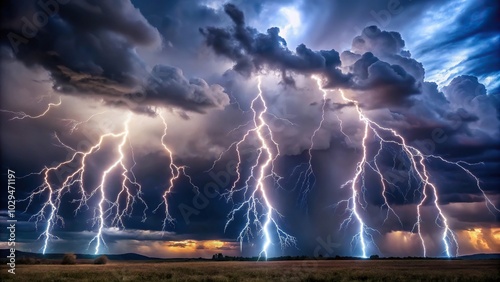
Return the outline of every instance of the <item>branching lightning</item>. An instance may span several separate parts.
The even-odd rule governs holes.
[[[459,248],[457,239],[449,225],[448,220],[439,204],[439,194],[436,185],[431,182],[429,172],[426,163],[431,159],[436,159],[459,168],[474,179],[477,187],[481,192],[489,209],[499,210],[487,196],[485,192],[481,187],[479,179],[463,165],[475,165],[463,161],[453,162],[436,155],[426,155],[416,148],[408,144],[404,137],[393,129],[382,126],[365,115],[357,101],[347,98],[342,90],[339,90],[343,101],[354,105],[359,121],[363,123],[362,154],[361,160],[357,164],[353,178],[344,183],[342,187],[350,187],[351,195],[349,199],[339,201],[336,205],[345,204],[349,215],[341,224],[341,229],[354,221],[358,223],[358,230],[351,243],[359,243],[362,257],[367,257],[368,242],[373,242],[372,231],[377,231],[367,226],[360,211],[366,209],[368,204],[364,198],[365,186],[365,173],[368,168],[378,175],[382,189],[381,193],[384,202],[381,208],[387,207],[386,221],[391,213],[398,219],[401,224],[401,219],[387,200],[388,186],[398,187],[385,178],[380,168],[378,158],[382,152],[385,144],[393,144],[400,148],[410,163],[410,173],[420,184],[422,198],[417,206],[417,218],[415,226],[422,245],[423,255],[427,257],[427,248],[422,229],[422,207],[431,201],[437,212],[436,223],[442,230],[442,240],[444,248],[444,254],[449,257],[458,255]],[[371,132],[379,142],[379,148],[372,158],[368,146],[368,140]],[[320,90],[324,93],[324,89],[319,85]],[[454,247],[455,252],[451,253]]]
[[[271,228],[275,230],[277,237],[282,248],[296,243],[296,239],[287,233],[278,225],[277,218],[282,216],[273,205],[269,197],[268,184],[268,179],[274,179],[273,184],[282,178],[275,172],[274,163],[279,155],[279,147],[273,137],[271,129],[264,117],[268,109],[261,88],[261,78],[259,75],[258,80],[258,93],[251,103],[251,109],[253,113],[253,127],[245,132],[241,140],[233,143],[230,148],[235,147],[237,155],[238,161],[236,168],[237,176],[230,189],[224,195],[229,200],[234,200],[235,193],[241,192],[243,195],[243,201],[234,205],[233,209],[229,214],[225,229],[235,220],[236,213],[242,211],[245,215],[245,224],[238,236],[241,249],[244,240],[253,236],[252,231],[252,223],[265,240],[258,258],[263,257],[267,259],[269,246],[272,244]],[[242,172],[242,168],[244,161],[242,157],[242,145],[252,137],[256,137],[258,145],[257,150],[258,152],[257,157],[250,168],[249,176],[243,180]],[[257,103],[261,104],[262,110],[257,109]]]
[[[301,190],[301,203],[305,203],[308,195],[311,189],[314,185],[316,180],[312,166],[312,151],[315,145],[314,141],[317,134],[322,127],[325,120],[325,113],[327,102],[327,91],[321,87],[321,79],[316,76],[311,76],[317,83],[318,88],[320,89],[323,94],[322,96],[321,119],[318,125],[313,132],[310,138],[310,146],[308,150],[308,161],[304,163],[298,165],[293,169],[292,175],[298,170],[305,166],[305,170],[302,170],[299,175],[294,189],[300,186]]]
[[[14,112],[16,111],[4,110],[0,110],[0,112],[2,112],[9,113],[15,115],[9,120],[16,120],[31,119],[35,119],[40,118],[46,115],[51,109],[51,108],[60,106],[62,103],[60,96],[59,99],[57,103],[49,103],[47,107],[41,114],[35,115],[31,115],[26,113],[22,111]]]
[[[65,223],[59,211],[65,193],[79,194],[71,203],[75,205],[75,215],[85,208],[93,211],[92,228],[96,229],[95,234],[88,244],[89,248],[93,246],[96,255],[106,245],[103,235],[108,227],[125,228],[125,218],[131,217],[137,203],[143,207],[141,220],[145,221],[149,207],[143,197],[142,185],[138,183],[133,170],[136,165],[132,144],[129,139],[132,113],[129,113],[123,123],[123,129],[116,133],[110,132],[100,135],[99,140],[86,150],[78,150],[64,143],[59,135],[54,133],[55,145],[72,153],[68,159],[26,176],[39,175],[43,180],[42,184],[34,189],[30,195],[21,201],[27,201],[27,211],[36,197],[44,197],[41,208],[30,217],[36,224],[45,223],[43,231],[38,238],[43,241],[42,253],[46,253],[49,243],[58,238],[53,232],[55,227]],[[398,187],[395,183],[389,181],[381,169],[380,156],[389,145],[399,148],[409,163],[409,176],[417,180],[421,197],[416,207],[417,217],[413,229],[418,235],[422,246],[423,256],[427,256],[428,249],[424,236],[422,210],[429,203],[437,213],[435,222],[442,232],[443,253],[448,257],[457,256],[459,252],[458,241],[439,202],[438,187],[432,182],[428,167],[430,159],[457,167],[475,181],[477,189],[481,191],[488,209],[492,212],[500,212],[481,186],[481,181],[467,166],[475,165],[464,161],[450,161],[436,155],[427,155],[408,143],[406,139],[394,129],[383,126],[368,117],[357,101],[349,98],[339,89],[343,101],[354,106],[358,119],[363,124],[362,155],[356,166],[354,176],[340,187],[349,187],[351,197],[336,203],[346,205],[347,218],[340,224],[341,228],[356,222],[356,233],[350,243],[360,245],[361,257],[367,257],[370,241],[375,245],[372,234],[378,231],[365,224],[363,212],[368,206],[365,196],[365,172],[371,169],[379,178],[383,202],[381,209],[386,209],[385,221],[392,215],[402,224],[401,220],[387,197],[390,193],[389,187]],[[237,213],[243,213],[245,218],[243,227],[238,236],[241,249],[244,240],[252,238],[254,229],[264,240],[259,256],[267,259],[274,235],[282,248],[296,243],[296,239],[281,228],[278,221],[281,216],[270,198],[269,186],[278,185],[282,177],[276,173],[275,163],[281,152],[266,117],[280,118],[269,112],[263,95],[260,75],[258,81],[258,92],[250,106],[253,116],[249,122],[234,129],[234,131],[249,127],[239,141],[233,142],[229,148],[221,154],[212,167],[221,159],[223,154],[234,148],[237,155],[236,178],[224,196],[235,204],[226,221],[225,230],[235,220]],[[153,212],[158,211],[163,205],[165,215],[162,225],[163,230],[175,221],[170,212],[168,199],[176,184],[182,176],[186,177],[196,193],[200,191],[186,172],[187,166],[177,164],[174,160],[174,153],[165,142],[168,126],[165,118],[158,114],[164,128],[160,141],[163,149],[169,160],[168,168],[169,178],[161,201]],[[321,120],[311,135],[307,162],[296,167],[294,171],[305,166],[298,179],[296,187],[301,187],[303,202],[316,180],[311,163],[317,135],[325,123],[325,113],[327,105],[327,90],[322,87],[320,77],[312,76],[322,94]],[[111,163],[100,171],[98,184],[91,188],[87,181],[89,159],[98,154],[101,148],[109,144],[114,145]],[[61,106],[61,97],[57,103],[50,103],[41,114],[35,115],[5,110],[0,111],[15,115],[9,120],[37,119],[45,116],[52,108]],[[252,141],[257,141],[257,155],[245,173],[248,161],[243,158],[243,147]],[[102,112],[92,115],[84,121],[67,120],[70,126],[70,134]],[[375,154],[370,152],[372,147],[369,143],[373,137],[379,143]],[[337,116],[342,134],[351,142],[350,138],[343,130],[342,120]],[[110,185],[117,182],[114,175],[117,171],[120,176],[120,185]]]
[[[46,167],[39,172],[33,173],[27,176],[35,174],[43,176],[43,183],[32,192],[24,201],[28,200],[27,210],[36,196],[46,196],[46,200],[38,212],[30,218],[37,224],[46,220],[46,226],[39,238],[44,240],[42,252],[46,252],[50,240],[58,238],[52,234],[53,229],[59,223],[64,226],[64,218],[59,215],[59,211],[63,195],[69,192],[74,186],[81,197],[72,201],[77,204],[75,215],[83,208],[88,208],[89,201],[94,197],[98,199],[98,204],[94,208],[93,226],[97,226],[96,234],[89,243],[89,247],[95,240],[95,254],[99,253],[101,244],[105,244],[103,238],[103,231],[106,226],[106,219],[111,217],[110,226],[124,228],[124,218],[132,215],[134,204],[138,201],[144,205],[143,220],[145,220],[148,207],[142,196],[142,187],[136,180],[133,170],[135,163],[132,147],[130,146],[132,165],[128,164],[125,151],[125,146],[129,141],[129,124],[132,117],[129,113],[123,125],[123,131],[116,133],[108,133],[101,135],[97,143],[85,151],[78,151],[63,143],[56,134],[55,137],[61,146],[74,152],[70,159],[50,167]],[[117,155],[113,163],[102,172],[100,184],[88,192],[84,180],[87,167],[88,158],[98,152],[102,145],[109,140],[117,140]],[[107,185],[109,174],[119,168],[121,172],[121,186],[115,197],[108,194],[114,190]],[[75,167],[74,171],[63,178],[63,171]]]
[[[64,143],[57,134],[54,134],[55,146],[66,149],[72,153],[70,158],[51,167],[46,167],[40,171],[26,176],[37,175],[43,176],[43,183],[32,192],[24,201],[28,201],[26,211],[30,207],[35,197],[43,195],[46,199],[42,206],[31,218],[37,225],[41,222],[46,222],[45,229],[38,239],[43,239],[42,253],[46,253],[50,240],[59,238],[53,234],[54,227],[59,224],[64,226],[64,219],[59,213],[62,197],[73,189],[77,189],[80,198],[72,200],[72,204],[76,204],[75,215],[83,208],[90,209],[91,199],[96,198],[92,202],[98,202],[92,206],[93,213],[92,226],[97,228],[96,235],[89,241],[89,248],[93,243],[95,247],[95,254],[99,253],[102,245],[106,245],[103,236],[105,229],[109,227],[125,228],[125,218],[132,216],[134,206],[138,203],[145,207],[142,211],[142,221],[145,222],[149,207],[143,197],[142,186],[138,182],[133,171],[136,164],[132,146],[129,139],[130,135],[130,124],[132,115],[130,112],[123,124],[123,130],[117,133],[106,133],[101,135],[98,142],[85,151],[79,151]],[[163,134],[161,138],[161,143],[170,160],[169,167],[170,176],[168,186],[163,195],[163,200],[154,211],[165,205],[165,218],[162,225],[164,231],[167,222],[172,224],[174,220],[169,211],[167,197],[171,193],[175,183],[183,174],[198,194],[198,187],[194,185],[191,178],[186,172],[187,166],[181,166],[174,163],[173,152],[166,146],[165,139],[167,132],[167,124],[165,119],[162,115],[158,114],[163,126]],[[102,170],[99,183],[94,189],[88,189],[89,184],[85,182],[89,158],[97,153],[107,142],[115,142],[115,156],[113,161],[109,166]],[[90,116],[87,120],[80,122],[73,120],[69,120],[71,127],[68,132],[73,133],[79,126],[106,112],[102,112]],[[109,183],[114,180],[111,174],[117,171],[121,172],[120,177],[121,181],[118,190]],[[63,171],[71,171],[68,175],[63,177]]]
[[[169,209],[168,200],[168,196],[172,191],[174,187],[175,183],[180,177],[182,175],[186,177],[196,193],[199,193],[199,187],[195,185],[192,181],[191,177],[186,173],[186,166],[177,165],[174,161],[173,154],[166,144],[164,139],[167,135],[167,131],[168,127],[167,123],[164,117],[160,114],[158,114],[162,122],[164,130],[163,129],[163,134],[161,137],[161,143],[164,150],[167,154],[169,158],[169,166],[170,178],[168,184],[168,186],[162,196],[163,200],[156,208],[153,212],[156,212],[163,204],[165,207],[165,217],[162,226],[162,230],[165,230],[167,223],[173,224],[175,220],[171,215]]]
[[[107,113],[107,111],[103,111],[92,115],[90,117],[83,121],[79,121],[72,119],[63,119],[63,121],[67,123],[70,126],[69,133],[70,134],[74,133],[80,126],[89,122],[94,118],[97,116]]]

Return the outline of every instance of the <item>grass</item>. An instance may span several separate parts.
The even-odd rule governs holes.
[[[75,265],[22,265],[16,266],[16,275],[8,274],[6,265],[0,267],[0,281],[158,281],[500,281],[500,261],[494,260],[473,261],[469,260],[365,260],[350,261],[322,260],[300,261],[246,262],[111,262],[106,265],[79,264]]]

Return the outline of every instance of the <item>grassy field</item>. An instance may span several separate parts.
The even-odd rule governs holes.
[[[111,262],[105,265],[80,264],[74,265],[22,265],[16,266],[16,275],[8,274],[6,264],[1,267],[0,281],[151,281],[500,281],[500,260],[492,260],[475,261],[469,260],[358,260],[354,261],[332,260],[312,260],[308,261],[243,262]]]

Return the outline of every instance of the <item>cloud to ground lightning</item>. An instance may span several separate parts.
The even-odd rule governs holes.
[[[16,120],[31,119],[35,119],[40,118],[46,115],[51,109],[52,108],[60,106],[62,103],[60,96],[59,99],[57,103],[49,103],[46,109],[41,113],[37,115],[31,115],[26,113],[22,111],[18,111],[18,112],[7,110],[1,109],[0,112],[3,112],[15,115],[9,120]]]
[[[322,127],[325,120],[325,111],[327,104],[327,91],[321,87],[321,79],[317,76],[311,76],[317,83],[318,88],[322,91],[321,119],[318,125],[314,130],[310,138],[310,146],[308,150],[308,161],[304,163],[298,165],[293,169],[292,175],[297,171],[302,169],[305,165],[305,169],[300,172],[294,189],[298,187],[301,189],[301,197],[300,202],[304,205],[307,199],[308,194],[314,185],[316,180],[312,166],[312,153],[314,146],[315,142],[315,138],[317,134]]]
[[[258,234],[262,236],[264,240],[259,256],[267,259],[269,248],[273,241],[272,236],[273,230],[282,248],[296,243],[296,238],[288,234],[282,229],[278,223],[278,219],[282,216],[275,208],[269,195],[269,183],[276,183],[280,178],[275,171],[274,163],[279,155],[279,147],[273,137],[271,129],[269,125],[264,117],[268,110],[261,87],[262,82],[260,75],[258,78],[258,92],[251,104],[251,110],[253,114],[253,123],[251,129],[246,130],[242,139],[232,144],[236,150],[238,161],[236,168],[237,177],[229,191],[224,194],[228,200],[234,201],[234,193],[243,193],[243,200],[235,204],[228,216],[226,227],[234,221],[237,213],[242,212],[245,216],[244,225],[238,236],[241,249],[244,240],[253,237],[252,226],[256,228]],[[242,166],[244,166],[241,146],[252,137],[256,139],[258,155],[249,170],[249,174],[246,179],[242,179]]]
[[[69,159],[51,167],[46,167],[39,172],[30,174],[24,177],[35,175],[43,176],[43,183],[32,192],[24,201],[28,201],[26,211],[36,197],[45,197],[45,201],[42,206],[31,218],[37,225],[42,222],[46,222],[46,226],[39,238],[43,240],[42,252],[46,253],[51,239],[60,239],[52,233],[54,229],[58,224],[64,225],[64,219],[59,213],[63,196],[76,188],[80,197],[71,201],[77,204],[75,215],[84,208],[93,210],[92,227],[96,226],[96,233],[89,243],[89,247],[94,244],[95,255],[101,252],[101,245],[106,245],[103,236],[104,229],[112,227],[125,228],[124,219],[131,216],[135,205],[139,203],[144,207],[142,214],[142,221],[146,221],[146,212],[149,207],[143,197],[142,185],[137,182],[133,169],[136,165],[133,149],[129,139],[132,113],[129,113],[123,124],[123,130],[117,133],[108,133],[101,135],[97,143],[85,151],[78,151],[61,141],[58,135],[54,134],[58,146],[74,152]],[[109,166],[102,171],[99,184],[89,191],[85,182],[86,171],[88,164],[88,158],[98,153],[101,147],[110,142],[115,143],[115,159]],[[163,200],[154,211],[159,209],[161,205],[165,205],[165,217],[163,221],[163,230],[167,222],[171,223],[175,220],[170,216],[167,197],[174,187],[175,181],[182,175],[188,178],[193,187],[197,190],[197,186],[192,183],[190,176],[185,173],[186,166],[175,165],[173,158],[173,153],[167,146],[164,141],[167,131],[167,124],[165,118],[158,113],[164,127],[161,143],[170,160],[169,166],[170,174],[169,184],[163,196]],[[121,171],[121,183],[119,191],[110,184],[112,180],[110,174],[118,170]],[[69,131],[70,134],[80,125],[87,122],[94,117],[104,113],[98,113],[93,115],[85,121],[81,122],[72,121],[73,125]],[[62,178],[62,172],[72,168],[76,168],[68,175]],[[98,199],[95,206],[89,207],[89,202],[94,198]],[[33,118],[39,118],[45,115],[41,115]],[[105,223],[110,218],[109,224]],[[115,194],[114,198],[111,194]]]
[[[454,162],[446,160],[440,156],[423,154],[420,150],[408,144],[404,137],[393,129],[381,125],[368,117],[361,108],[358,102],[347,97],[343,90],[339,90],[343,101],[354,105],[359,121],[363,124],[362,153],[361,159],[357,164],[354,177],[341,186],[351,188],[351,198],[339,201],[336,205],[345,204],[349,215],[341,224],[341,228],[346,226],[353,221],[358,223],[358,231],[353,238],[352,243],[359,243],[362,257],[367,258],[368,242],[372,242],[376,248],[372,233],[378,231],[367,226],[360,212],[361,209],[366,210],[368,204],[361,197],[366,192],[365,181],[365,173],[367,169],[373,170],[379,177],[382,188],[382,195],[384,202],[382,206],[388,208],[384,222],[388,219],[390,212],[394,215],[402,225],[401,219],[389,203],[387,197],[387,185],[400,189],[396,185],[385,178],[379,167],[378,159],[386,144],[392,144],[398,146],[402,151],[411,164],[409,174],[417,179],[420,184],[418,188],[421,194],[421,199],[417,206],[417,217],[414,227],[421,241],[423,256],[426,257],[428,248],[424,238],[422,227],[422,207],[431,203],[437,211],[435,222],[442,231],[443,254],[447,257],[459,256],[459,247],[456,235],[450,228],[448,219],[439,204],[439,191],[435,184],[431,181],[427,166],[428,159],[437,159],[448,164],[456,166],[473,178],[482,194],[488,209],[499,210],[481,187],[479,179],[463,165],[478,165],[462,161]],[[379,143],[379,148],[374,156],[370,157],[368,142],[370,132],[374,134]],[[323,91],[321,87],[318,88]]]
[[[176,181],[182,176],[186,177],[196,193],[199,193],[199,188],[193,183],[191,178],[186,172],[186,166],[177,165],[174,161],[174,157],[173,153],[166,144],[164,140],[167,134],[168,125],[164,117],[160,114],[158,114],[162,122],[164,130],[163,129],[163,134],[161,137],[161,143],[163,148],[169,159],[169,166],[170,177],[168,182],[168,186],[165,190],[162,196],[163,200],[157,207],[153,212],[155,212],[163,205],[165,208],[165,215],[162,226],[162,230],[165,230],[167,223],[173,224],[175,220],[171,215],[169,210],[168,197],[174,188]]]
[[[38,173],[33,173],[25,177],[37,174],[43,176],[43,183],[32,192],[24,201],[28,200],[27,210],[35,197],[47,197],[40,210],[31,217],[37,224],[46,220],[46,226],[40,238],[44,240],[42,252],[46,253],[50,239],[58,239],[52,233],[53,229],[59,223],[64,226],[64,219],[59,213],[63,196],[73,188],[78,189],[79,198],[72,201],[77,204],[75,215],[83,208],[90,208],[88,204],[92,198],[98,198],[98,204],[92,207],[94,215],[92,221],[92,226],[97,226],[96,234],[89,243],[89,247],[95,241],[95,254],[99,253],[101,244],[104,244],[103,231],[106,227],[105,220],[111,217],[110,226],[124,227],[123,218],[132,214],[134,204],[138,201],[144,205],[143,218],[145,221],[147,205],[142,196],[142,187],[136,180],[132,169],[135,165],[132,148],[129,142],[129,125],[132,113],[129,113],[123,125],[123,130],[118,133],[108,133],[101,135],[97,143],[85,151],[78,151],[63,143],[57,138],[63,146],[75,152],[70,159],[51,167],[46,167]],[[102,172],[100,183],[94,188],[87,192],[85,178],[88,158],[98,152],[105,143],[110,141],[117,142],[114,162]],[[108,175],[118,168],[121,170],[121,188],[114,198],[107,194],[112,189],[108,187]],[[62,171],[75,166],[75,171],[62,178]],[[129,143],[129,151],[132,156],[131,161],[126,159],[125,146]],[[127,161],[133,163],[128,165]]]

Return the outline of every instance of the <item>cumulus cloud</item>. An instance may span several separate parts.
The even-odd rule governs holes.
[[[386,62],[380,60],[371,53],[367,52],[362,55],[353,65],[350,69],[353,74],[353,89],[363,92],[357,97],[363,107],[370,109],[377,108],[383,108],[391,106],[406,106],[411,103],[409,98],[413,95],[420,93],[419,85],[414,77],[407,72],[404,68],[398,65],[392,65]]]
[[[500,107],[499,107],[495,96],[487,95],[485,86],[483,84],[479,83],[477,77],[464,75],[454,78],[448,86],[443,87],[443,91],[447,98],[450,102],[450,106],[456,109],[465,109],[466,111],[474,113],[478,118],[475,128],[479,130],[485,131],[488,135],[493,136],[498,138],[500,133],[500,121],[498,117]]]
[[[361,33],[353,39],[351,49],[347,51],[342,52],[341,57],[343,69],[353,74],[353,83],[352,88],[356,90],[358,94],[357,98],[363,106],[369,109],[391,107],[408,107],[413,103],[414,95],[421,94],[424,81],[424,76],[425,72],[421,63],[412,58],[410,52],[404,49],[405,43],[400,34],[392,31],[383,31],[375,26],[370,26],[363,29]]]
[[[369,52],[390,64],[401,66],[418,81],[423,81],[424,79],[425,72],[422,64],[411,57],[411,53],[407,50],[405,50],[405,43],[400,33],[392,31],[384,31],[376,26],[368,26],[361,31],[361,34],[355,37],[352,42],[351,50],[342,52],[343,57],[354,54],[361,55]]]

